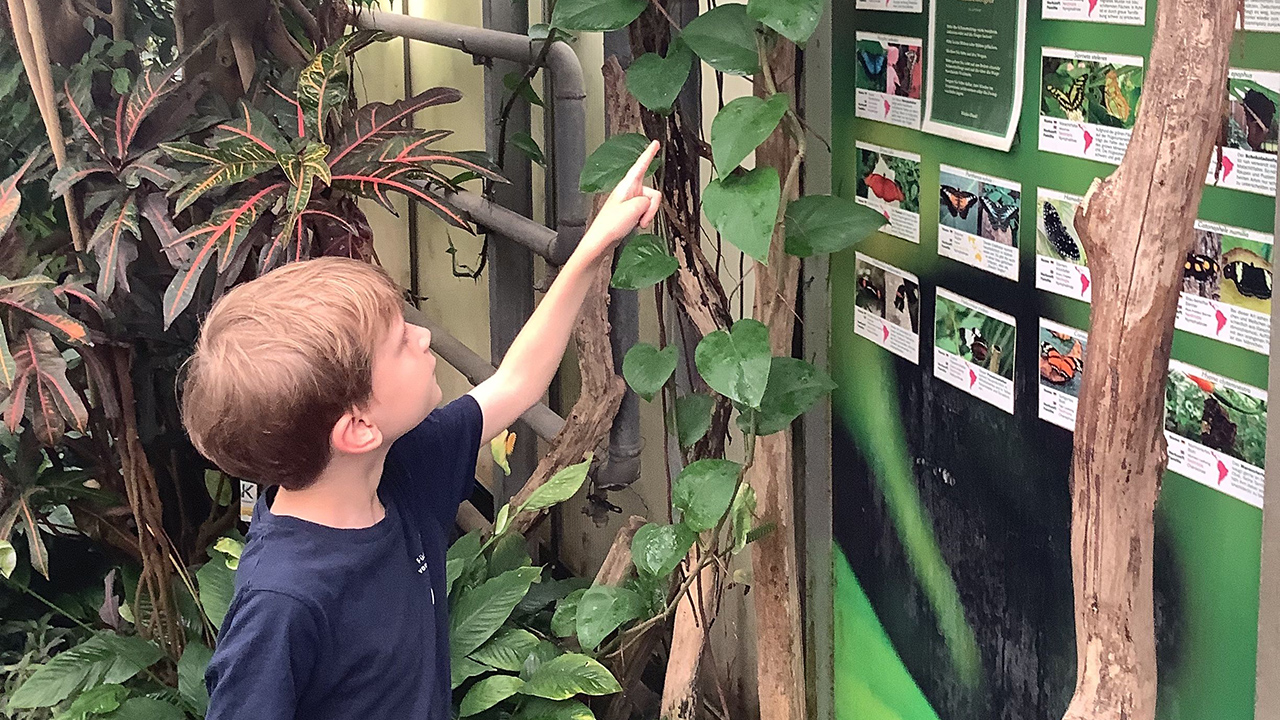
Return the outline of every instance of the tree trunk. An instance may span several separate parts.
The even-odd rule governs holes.
[[[769,720],[800,720],[805,717],[805,677],[794,516],[792,441],[790,430],[758,438],[754,463],[746,477],[757,493],[759,522],[776,524],[775,530],[752,545],[753,577],[752,595],[756,616],[760,716]],[[799,260],[783,252],[784,228],[781,222],[775,225],[767,266],[756,264],[755,318],[768,326],[772,354],[790,357],[794,332]],[[800,150],[795,141],[786,133],[786,121],[756,150],[756,166],[776,168],[783,183],[783,192],[796,197],[795,186],[786,183]],[[767,57],[767,72],[773,77],[777,90],[795,97],[795,45],[782,39]],[[755,94],[769,95],[762,82],[762,74],[757,74]]]
[[[1111,177],[1093,184],[1074,221],[1090,258],[1094,301],[1072,468],[1073,486],[1072,546],[1078,665],[1076,690],[1065,716],[1069,720],[1152,720],[1155,711],[1156,677],[1152,575],[1153,511],[1166,461],[1162,410],[1174,320],[1185,255],[1193,243],[1193,227],[1214,140],[1220,129],[1236,3],[1223,0],[1160,0],[1140,115],[1122,164]]]

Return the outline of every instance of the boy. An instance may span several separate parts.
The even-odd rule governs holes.
[[[269,485],[258,501],[236,577],[236,590],[205,677],[210,696],[207,720],[256,719],[447,720],[451,713],[445,550],[457,509],[471,488],[479,448],[538,401],[554,376],[590,282],[615,248],[638,224],[647,228],[660,206],[660,193],[643,185],[645,172],[659,148],[652,142],[612,194],[491,378],[441,409],[429,331],[404,323],[400,292],[380,269],[350,260],[324,259],[292,264],[232,290],[210,311],[191,361],[184,387],[183,420],[197,448],[227,472]]]

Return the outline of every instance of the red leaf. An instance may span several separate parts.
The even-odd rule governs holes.
[[[410,165],[404,166],[382,166],[371,173],[363,174],[333,175],[332,184],[335,188],[348,190],[358,195],[375,199],[384,207],[394,212],[394,208],[391,203],[387,193],[393,191],[401,192],[426,204],[450,224],[471,232],[470,228],[463,218],[439,199],[414,182],[424,173],[421,169]]]
[[[461,99],[462,94],[454,88],[436,87],[392,104],[370,103],[356,111],[354,122],[347,126],[336,144],[336,148],[328,159],[329,166],[334,166],[353,151],[364,145],[383,141],[391,136],[392,131],[405,129],[413,114],[428,107],[455,102]],[[448,135],[448,130],[444,134],[434,139]]]
[[[87,107],[91,109],[90,83],[88,73],[78,73],[64,82],[64,94],[69,109],[72,115],[89,136],[96,143],[99,154],[104,157],[107,155],[104,142],[92,126],[85,111]],[[70,82],[74,78],[77,82],[77,86],[73,89]]]
[[[135,197],[131,192],[123,202],[116,200],[106,209],[86,248],[95,252],[99,265],[98,290],[104,298],[109,298],[118,284],[123,290],[128,291],[127,267],[138,255],[136,239],[141,235],[137,221],[138,211]]]
[[[34,275],[14,280],[7,280],[0,276],[0,303],[25,313],[33,319],[51,328],[61,334],[69,343],[82,344],[88,340],[88,329],[79,321],[67,314],[58,304],[56,298],[49,288],[54,284],[54,280],[42,275]]]
[[[191,242],[174,226],[166,198],[159,193],[151,193],[146,196],[141,204],[142,214],[149,222],[158,237],[162,250],[173,267],[179,268],[189,261],[193,250]]]
[[[12,224],[17,215],[21,202],[18,186],[19,181],[37,157],[33,154],[14,174],[0,183],[0,236],[4,235]]]

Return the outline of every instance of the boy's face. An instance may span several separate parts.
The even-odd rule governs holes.
[[[442,394],[435,376],[436,358],[430,349],[431,333],[426,329],[406,322],[398,316],[390,325],[390,329],[375,354],[372,372],[373,397],[369,412],[382,434],[385,443],[390,443],[418,425],[440,402]]]

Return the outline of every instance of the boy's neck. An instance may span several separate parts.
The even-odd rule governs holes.
[[[304,489],[293,491],[279,488],[270,507],[272,514],[293,516],[325,526],[343,529],[358,529],[371,527],[383,519],[385,510],[377,495],[387,451],[385,447],[375,451],[356,456],[346,455],[335,455],[329,464],[316,480]]]

